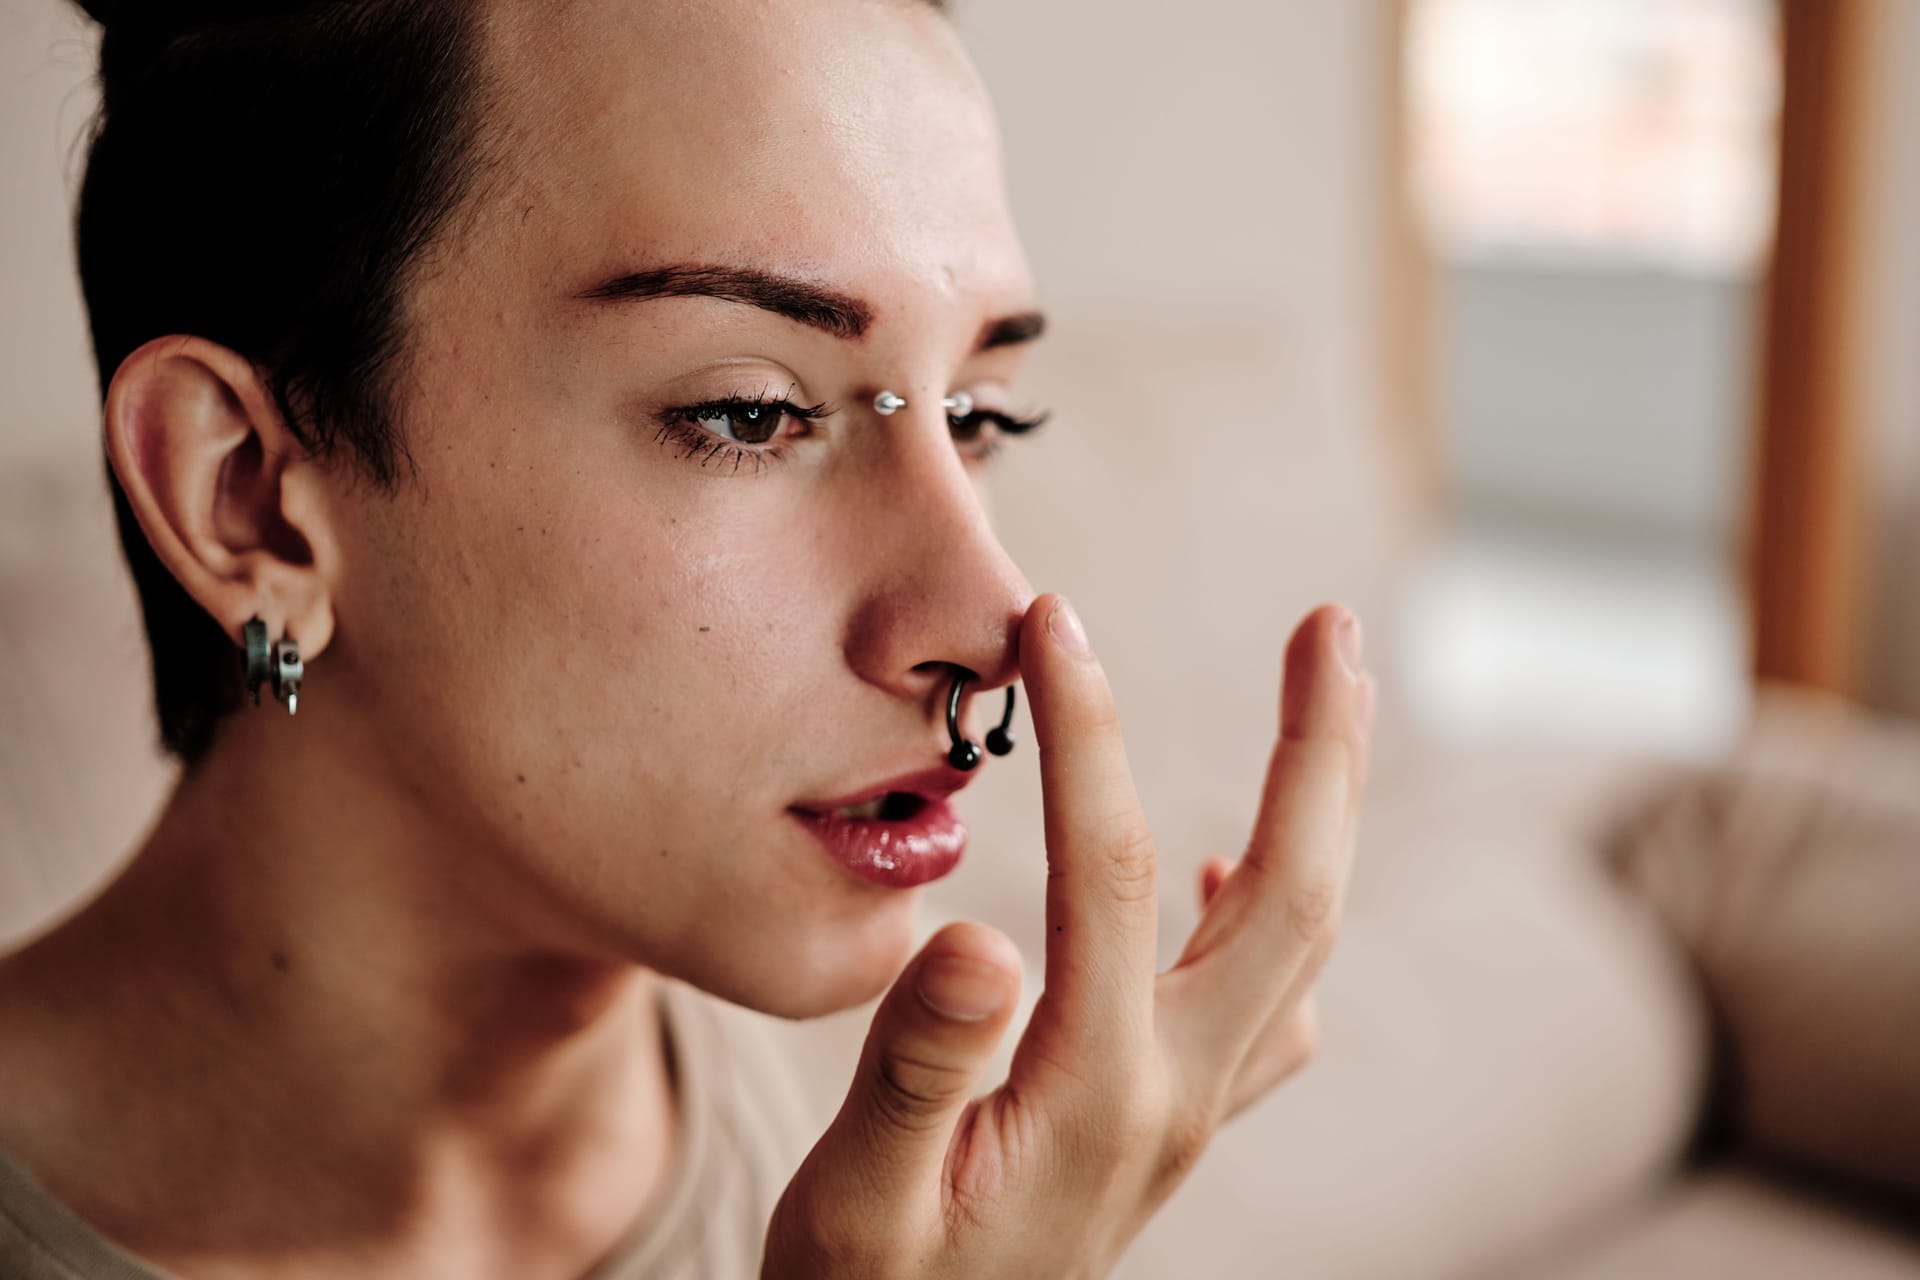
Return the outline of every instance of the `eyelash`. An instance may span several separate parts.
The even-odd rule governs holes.
[[[731,474],[737,474],[744,463],[751,464],[754,473],[763,472],[770,462],[784,462],[787,456],[785,447],[770,443],[756,447],[731,441],[700,425],[702,419],[728,415],[741,410],[767,410],[808,423],[828,417],[836,410],[824,403],[812,406],[801,406],[784,397],[774,398],[764,391],[758,397],[732,397],[666,410],[655,442],[663,447],[678,446],[682,461],[692,461],[697,457],[703,470],[717,460],[722,468],[731,463]]]
[[[966,441],[977,438],[981,425],[991,424],[995,429],[993,436],[969,454],[972,458],[984,462],[996,456],[1004,446],[1006,438],[1024,435],[1037,430],[1046,424],[1051,415],[1045,411],[1026,417],[1019,417],[995,410],[977,408],[963,418],[949,417],[950,428],[961,423],[970,423],[964,434],[955,431],[956,440]]]
[[[802,407],[783,397],[774,399],[764,392],[758,397],[732,397],[666,410],[655,442],[662,447],[679,447],[681,461],[697,461],[703,469],[717,461],[721,469],[731,465],[731,474],[738,474],[743,464],[750,465],[756,475],[771,463],[787,461],[786,446],[769,443],[757,446],[731,441],[701,425],[701,420],[753,409],[771,410],[807,423],[823,419],[838,411],[824,403]],[[1043,427],[1051,415],[1045,411],[1025,418],[996,410],[976,408],[964,418],[948,418],[957,442],[975,440],[984,424],[995,427],[993,436],[966,455],[972,459],[983,462],[995,456],[1003,446],[1006,437],[1023,435]],[[954,429],[960,424],[968,424],[964,430]]]

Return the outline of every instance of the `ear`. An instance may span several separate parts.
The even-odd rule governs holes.
[[[126,358],[110,383],[103,417],[108,458],[137,520],[161,562],[240,647],[244,622],[259,615],[272,639],[293,638],[308,662],[326,647],[332,632],[337,541],[325,472],[291,433],[262,374],[249,359],[228,348],[196,337],[171,336],[149,341]]]

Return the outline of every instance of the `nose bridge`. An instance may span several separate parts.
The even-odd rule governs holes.
[[[972,481],[947,432],[943,409],[932,405],[938,426],[930,426],[915,408],[917,421],[903,422],[904,412],[886,425],[892,435],[876,453],[882,460],[873,499],[882,518],[873,528],[878,570],[849,642],[850,659],[865,678],[919,698],[931,682],[944,687],[952,666],[965,667],[979,679],[975,688],[991,689],[1017,679],[1017,627],[1034,593],[997,538]]]

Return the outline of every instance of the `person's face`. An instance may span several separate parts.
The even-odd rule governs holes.
[[[941,400],[962,389],[987,409],[1028,412],[1013,390],[1025,326],[1036,300],[1005,202],[990,108],[943,18],[915,0],[706,0],[694,5],[582,0],[562,6],[505,3],[491,15],[485,56],[494,84],[483,146],[495,156],[472,207],[409,300],[415,346],[403,405],[419,482],[353,499],[334,661],[351,667],[380,756],[464,858],[499,865],[593,942],[743,1003],[796,1016],[857,1003],[889,981],[912,943],[914,893],[851,874],[791,811],[942,765],[950,666],[970,668],[991,691],[1015,678],[1013,633],[1032,593],[991,532],[979,492],[993,425],[957,440]],[[856,307],[780,315],[802,299],[715,270],[794,278]],[[710,407],[733,399],[828,407],[817,421],[782,416]],[[969,696],[969,726],[977,739],[1003,698]],[[882,417],[871,406],[881,388],[907,397],[908,409]]]

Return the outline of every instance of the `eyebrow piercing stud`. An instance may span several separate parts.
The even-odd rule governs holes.
[[[965,684],[973,676],[962,668],[956,672],[948,700],[947,723],[952,744],[947,760],[956,769],[970,772],[983,759],[981,745],[961,735],[958,722],[960,704]],[[1016,686],[1008,685],[1006,692],[1006,703],[1001,724],[986,734],[986,750],[997,756],[1004,756],[1014,748],[1015,741],[1010,731],[1016,702]]]
[[[874,397],[873,406],[875,412],[882,416],[889,416],[906,407],[909,401],[890,390],[882,390]],[[970,393],[962,391],[945,398],[941,404],[953,416],[965,417],[973,411],[974,401]]]

